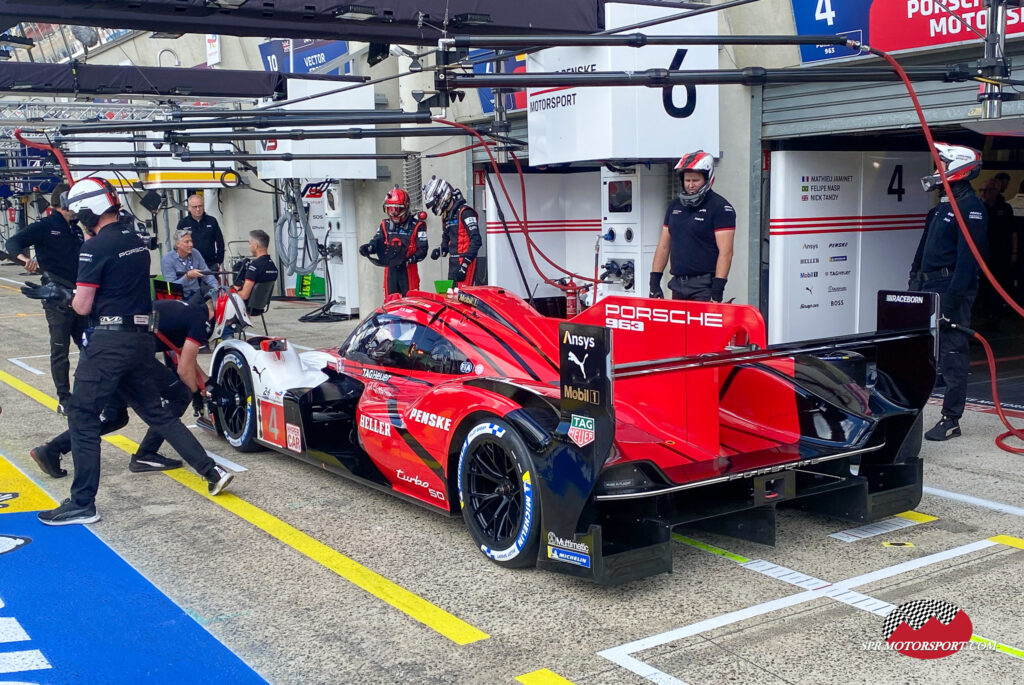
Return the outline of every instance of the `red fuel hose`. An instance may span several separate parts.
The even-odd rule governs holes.
[[[41,143],[28,140],[23,136],[21,128],[17,128],[14,132],[14,137],[20,142],[29,147],[49,151],[57,160],[65,176],[67,185],[72,185],[74,181],[64,156],[58,147],[52,145],[47,143]]]
[[[1005,414],[999,399],[997,384],[995,360],[992,350],[987,340],[975,331],[969,328],[950,323],[950,327],[961,331],[977,340],[982,346],[985,352],[990,373],[994,406],[1000,419],[1008,430],[995,438],[995,444],[1005,451],[1016,454],[1024,454],[1024,448],[1012,447],[1005,442],[1008,438],[1013,437],[1024,443],[1024,429],[1017,428],[1011,424]]]
[[[530,235],[527,223],[527,213],[525,193],[525,181],[521,166],[514,154],[512,156],[520,180],[523,211],[523,218],[520,217],[512,201],[490,147],[485,145],[483,149],[488,155],[498,183],[501,188],[510,210],[522,229],[531,263],[545,283],[567,293],[571,288],[561,284],[547,277],[541,270],[535,259],[534,250],[549,264],[558,271],[583,282],[597,282],[590,278],[570,271],[560,266],[545,254],[534,242]],[[469,134],[478,137],[482,143],[486,142],[480,133],[470,127],[454,122],[439,118],[433,118],[436,122],[465,130]]]
[[[1009,304],[1018,315],[1024,317],[1024,310],[1005,290],[993,275],[984,260],[967,227],[949,182],[944,165],[939,157],[931,131],[915,91],[906,73],[896,60],[887,53],[852,41],[849,47],[866,50],[886,60],[900,77],[911,99],[929,147],[930,152],[957,221],[958,226],[970,250],[982,272],[1005,302]],[[995,444],[1005,451],[1017,454],[1024,454],[1024,449],[1011,447],[1004,442],[1011,436],[1024,442],[1024,431],[1011,425],[1005,415],[998,396],[995,360],[989,343],[975,331],[967,327],[950,324],[954,328],[959,329],[976,339],[984,347],[990,372],[994,404],[1001,420],[1008,430],[995,438]]]

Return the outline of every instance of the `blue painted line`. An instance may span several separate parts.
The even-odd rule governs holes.
[[[148,581],[84,526],[48,527],[39,523],[33,511],[0,515],[0,619],[14,619],[6,622],[13,640],[0,643],[0,665],[9,664],[0,680],[66,684],[127,683],[265,683],[264,679]]]

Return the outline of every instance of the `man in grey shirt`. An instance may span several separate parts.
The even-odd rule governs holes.
[[[163,278],[169,282],[178,284],[183,287],[185,301],[197,305],[202,303],[205,293],[218,287],[218,280],[213,275],[204,275],[203,272],[209,269],[202,255],[193,249],[191,231],[180,229],[174,232],[174,250],[164,255],[161,260],[161,271]]]

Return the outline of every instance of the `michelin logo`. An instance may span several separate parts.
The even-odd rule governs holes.
[[[557,547],[548,546],[547,552],[550,559],[575,565],[586,568],[591,568],[591,559],[589,555],[562,549]]]

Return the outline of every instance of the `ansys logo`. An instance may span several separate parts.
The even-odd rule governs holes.
[[[883,629],[883,636],[891,649],[907,656],[922,659],[935,659],[945,657],[957,652],[970,642],[974,627],[967,614],[957,606],[941,600],[917,600],[900,605],[887,617]]]

